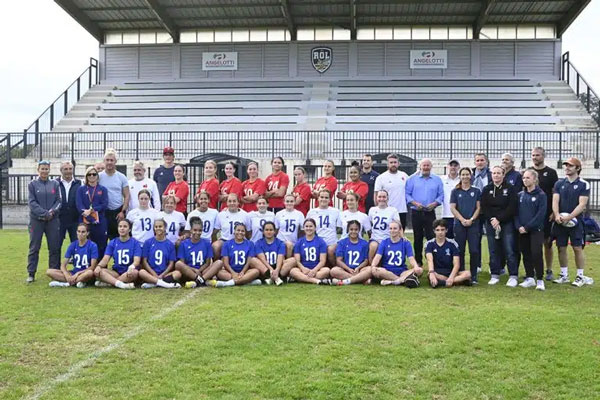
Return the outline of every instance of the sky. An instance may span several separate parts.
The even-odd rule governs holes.
[[[21,0],[19,1],[0,1],[0,102],[0,132],[21,131],[29,126],[89,64],[89,57],[98,58],[98,42],[52,0]],[[570,60],[596,91],[600,93],[600,44],[591,38],[600,38],[600,0],[593,0],[570,27],[563,37],[563,51],[570,51]]]

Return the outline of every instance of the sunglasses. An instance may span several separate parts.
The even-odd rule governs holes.
[[[85,176],[90,177],[98,176],[98,174],[96,173],[90,173]]]
[[[50,161],[46,160],[41,160],[38,162],[38,166],[43,165],[48,165],[48,166],[50,165]]]

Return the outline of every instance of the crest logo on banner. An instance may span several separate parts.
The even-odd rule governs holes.
[[[328,47],[314,47],[311,52],[312,65],[316,71],[322,74],[327,71],[330,67],[332,63],[332,49]]]

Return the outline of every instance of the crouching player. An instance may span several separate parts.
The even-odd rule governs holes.
[[[104,256],[95,269],[95,275],[97,279],[96,284],[99,287],[111,285],[121,289],[135,289],[134,283],[138,278],[138,269],[140,264],[142,252],[141,246],[139,242],[131,237],[131,221],[124,219],[118,223],[118,231],[119,237],[112,239],[107,246]],[[112,269],[107,268],[111,258],[114,260]]]
[[[179,246],[177,255],[178,261],[174,264],[178,273],[176,277],[182,282],[186,282],[186,288],[193,288],[203,285],[205,281],[212,278],[220,270],[220,264],[212,262],[213,258],[213,250],[209,240],[202,238],[203,226],[201,219],[197,217],[190,218],[190,238],[184,240]]]
[[[216,269],[218,265],[218,271],[217,276],[219,280],[213,280],[207,281],[207,284],[214,287],[225,287],[238,285],[239,286],[247,284],[254,285],[259,285],[263,282],[259,279],[260,273],[254,253],[254,244],[250,240],[246,239],[247,230],[245,224],[237,222],[234,226],[234,237],[223,244],[222,249],[222,259],[214,262]]]
[[[404,285],[410,288],[418,287],[420,283],[418,278],[422,275],[423,270],[416,262],[410,241],[403,236],[403,229],[400,222],[393,220],[389,225],[390,237],[381,242],[374,257],[371,270],[373,277],[380,280],[381,285]],[[408,269],[405,262],[407,258],[412,268]]]
[[[442,219],[434,220],[433,226],[435,238],[428,241],[426,244],[425,252],[429,270],[428,275],[431,288],[442,287],[452,287],[453,285],[464,284],[471,285],[471,276],[470,272],[464,270],[464,266],[460,262],[460,254],[457,243],[453,240],[446,238],[447,230],[447,222]]]
[[[182,287],[181,285],[174,281],[181,277],[180,273],[174,270],[174,264],[176,260],[176,252],[174,244],[166,237],[167,227],[167,222],[163,219],[159,218],[154,221],[154,236],[144,242],[142,253],[142,267],[139,272],[139,278],[144,282],[141,287],[144,289],[159,287],[170,289]]]
[[[336,251],[336,259],[337,265],[331,269],[332,285],[346,285],[365,282],[371,278],[371,268],[368,262],[369,245],[364,239],[360,238],[361,225],[357,220],[352,220],[347,223],[346,230],[348,234],[346,238],[339,241]],[[350,200],[352,197],[349,193],[346,199]]]
[[[98,249],[96,244],[88,239],[89,231],[88,225],[81,223],[77,226],[77,240],[70,244],[65,254],[60,270],[54,269],[49,269],[45,272],[52,280],[49,284],[50,287],[66,287],[74,285],[78,288],[82,288],[86,286],[86,282],[94,279],[94,270],[96,266],[98,258]],[[69,272],[66,267],[71,260],[73,264],[73,269]]]

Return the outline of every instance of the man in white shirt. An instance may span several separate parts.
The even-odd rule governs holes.
[[[442,210],[442,217],[447,223],[447,230],[446,237],[449,239],[454,239],[453,229],[454,225],[454,218],[450,208],[450,198],[452,190],[455,189],[460,180],[458,173],[460,165],[457,159],[451,159],[447,166],[447,175],[443,176],[442,178],[444,193],[444,198]]]
[[[156,182],[149,178],[145,177],[145,164],[141,161],[136,161],[133,166],[134,178],[128,181],[130,194],[129,205],[129,210],[139,207],[138,194],[142,189],[147,189],[151,194],[151,202],[150,206],[155,209],[161,211],[161,197]]]
[[[377,177],[375,181],[375,194],[380,190],[386,190],[389,196],[388,205],[397,209],[399,213],[401,222],[403,229],[406,229],[407,210],[406,195],[406,183],[408,179],[408,175],[405,172],[398,170],[399,164],[399,158],[397,154],[389,154],[387,157],[388,170]],[[376,205],[378,200],[374,199]]]

